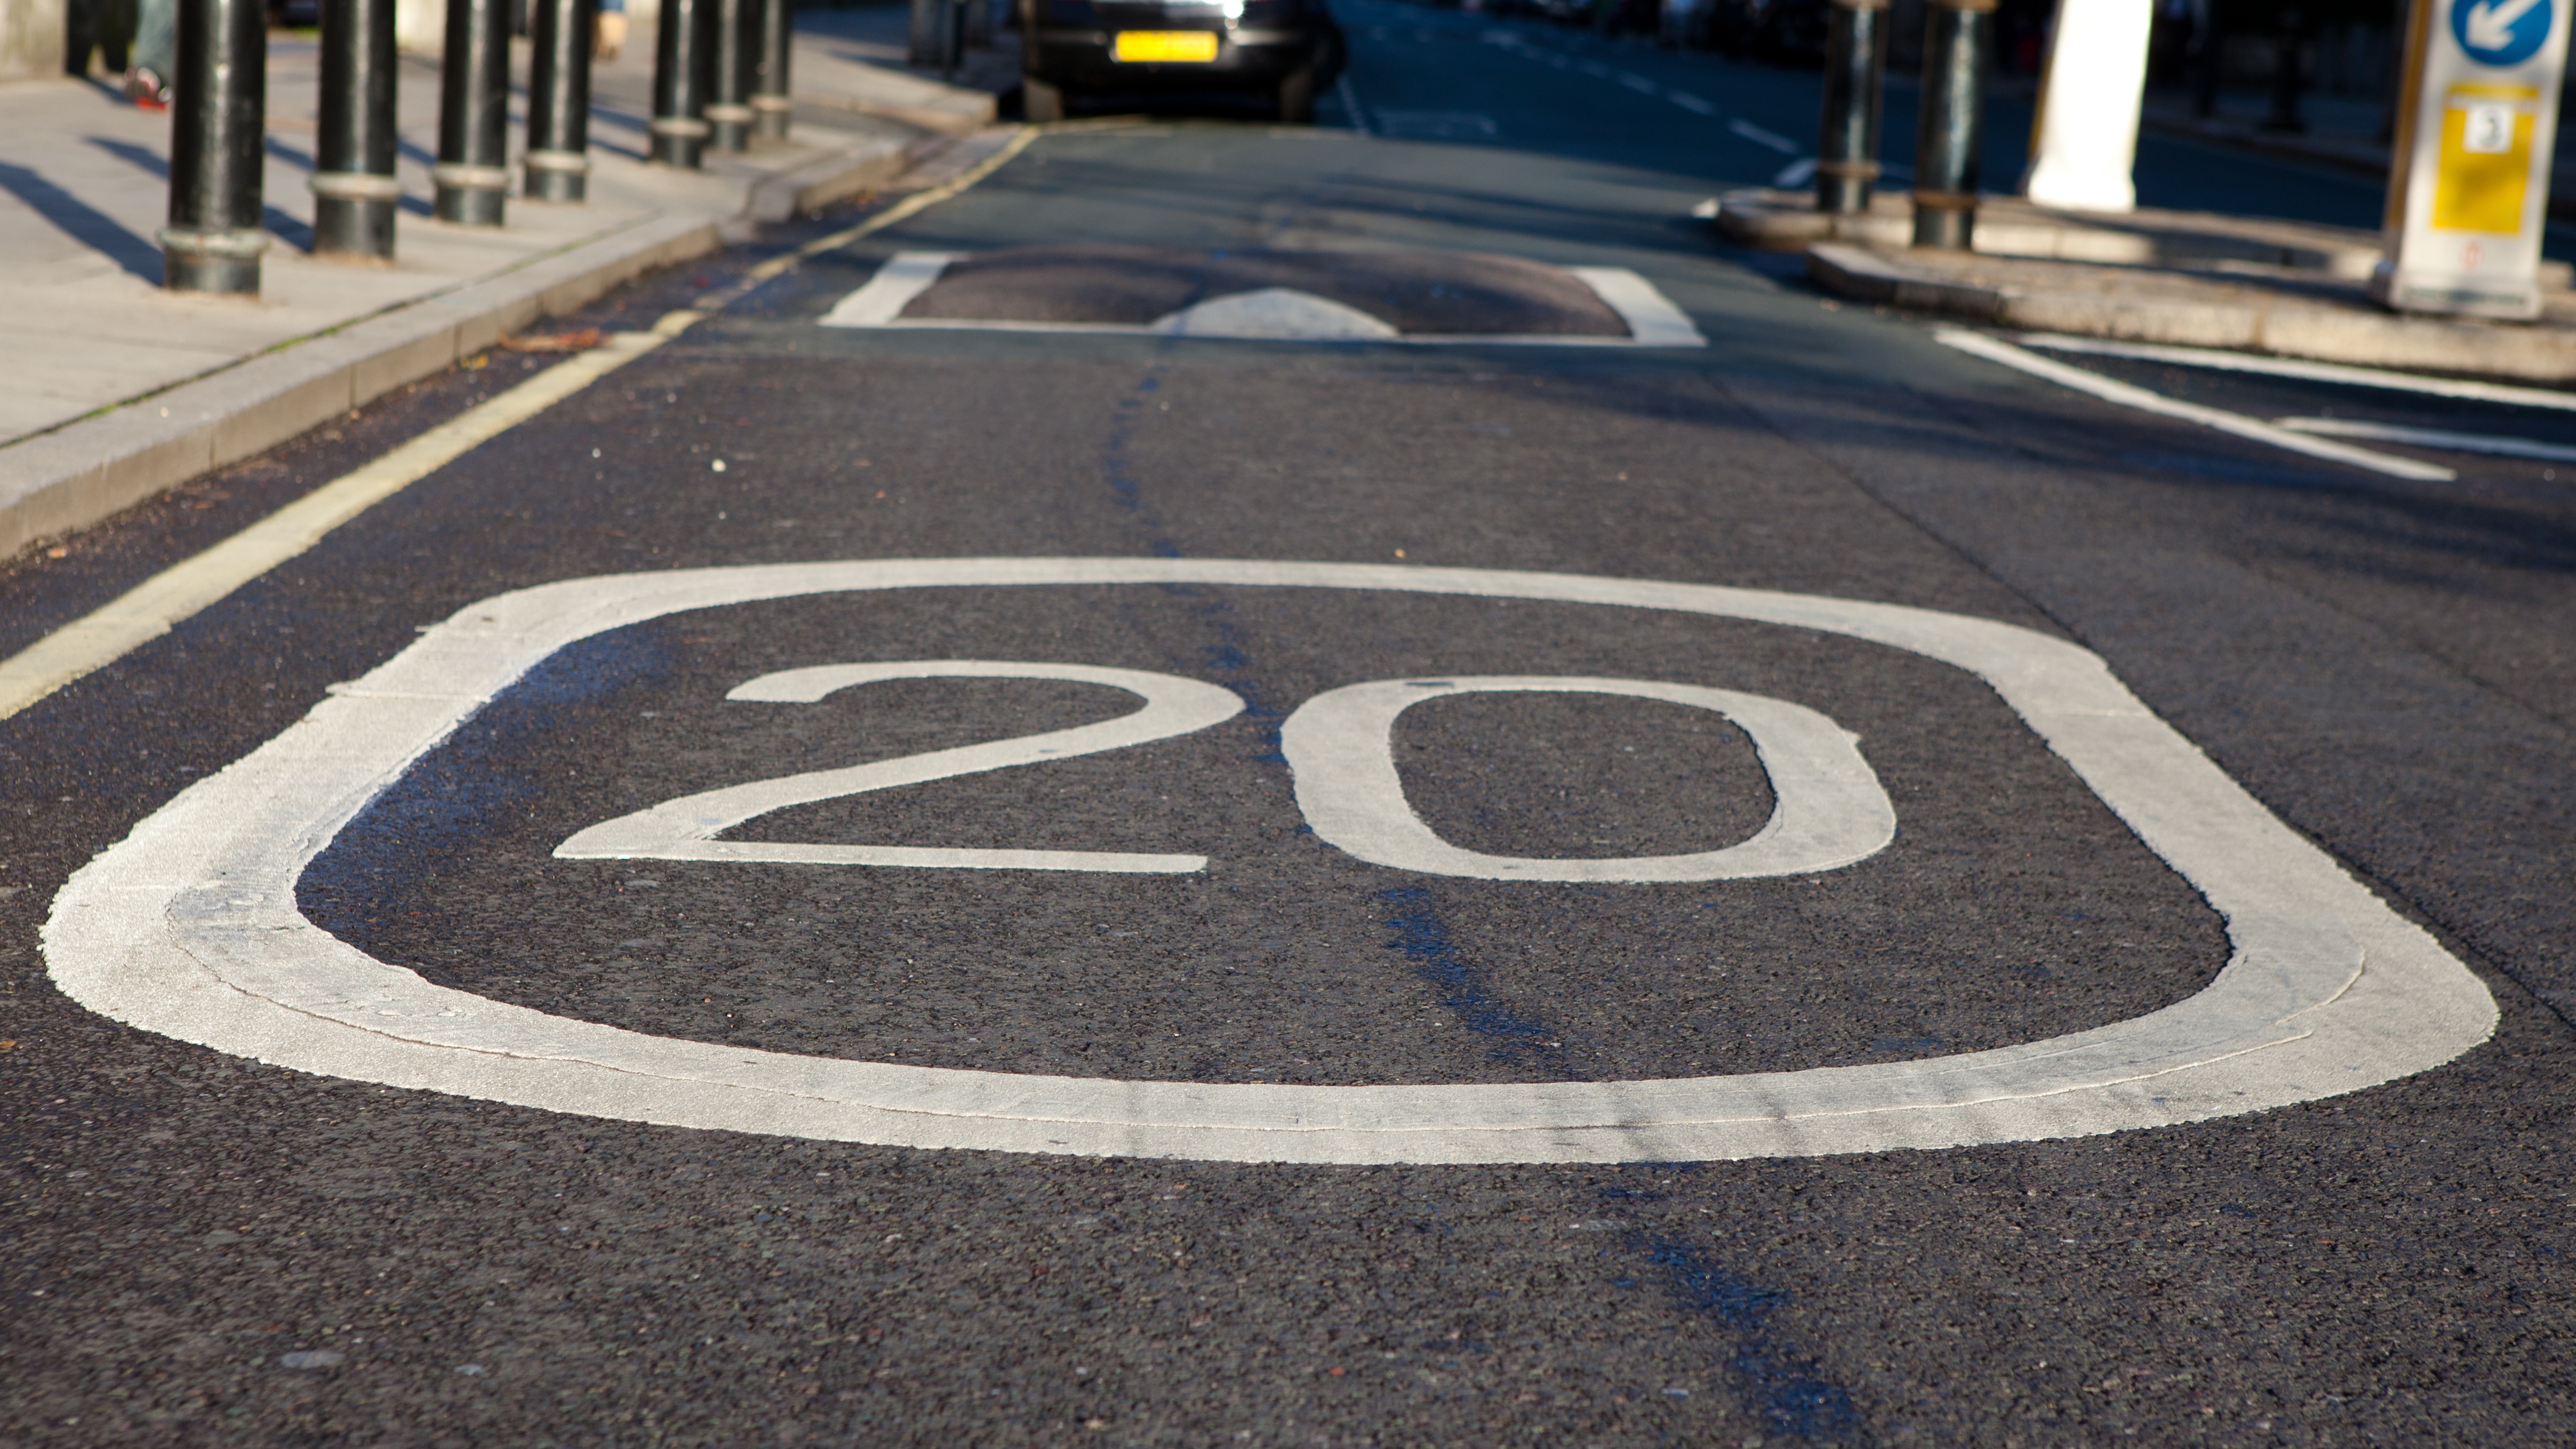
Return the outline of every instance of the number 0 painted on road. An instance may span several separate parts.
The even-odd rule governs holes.
[[[1679,1161],[1933,1148],[2095,1134],[2215,1118],[2331,1097],[2434,1068],[2489,1038],[2498,1007],[2477,976],[2237,786],[2076,644],[2015,625],[1919,608],[1716,586],[1521,572],[1293,562],[1109,558],[861,561],[673,571],[563,581],[472,604],[234,765],[191,785],[65,883],[41,937],[52,980],[75,1001],[140,1028],[304,1071],[619,1120],[924,1147],[1306,1163]],[[1747,1075],[1628,1081],[1342,1086],[1114,1080],[836,1060],[658,1037],[481,998],[370,957],[307,921],[295,902],[300,874],[346,825],[477,710],[557,651],[598,633],[684,611],[824,594],[897,589],[1181,584],[1521,599],[1735,619],[1838,634],[1932,657],[1978,675],[2156,853],[2226,918],[2233,956],[2201,993],[2143,1016],[2024,1045],[1915,1061]]]
[[[1294,711],[1282,727],[1282,749],[1293,770],[1297,800],[1318,838],[1375,864],[1441,875],[1546,882],[1644,883],[1737,879],[1824,871],[1857,862],[1885,848],[1895,836],[1895,817],[1886,795],[1849,735],[1820,713],[1785,701],[1735,692],[1649,681],[1531,676],[1364,682],[1319,694]],[[1433,698],[1483,692],[1551,692],[1607,694],[1659,700],[1718,712],[1746,730],[1772,783],[1776,804],[1771,820],[1751,839],[1725,849],[1681,855],[1600,859],[1545,859],[1493,856],[1460,849],[1440,839],[1407,803],[1392,750],[1392,730],[1404,710]]]

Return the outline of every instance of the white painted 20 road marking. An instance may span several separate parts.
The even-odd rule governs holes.
[[[2075,644],[1995,621],[1883,604],[1714,586],[1519,572],[1296,562],[1135,559],[949,559],[716,568],[569,580],[470,605],[235,765],[188,788],[66,883],[42,933],[51,978],[75,1001],[137,1027],[298,1070],[605,1118],[920,1147],[1322,1163],[1698,1160],[1928,1148],[2073,1136],[2202,1120],[2342,1094],[2439,1066],[2488,1039],[2497,1007],[2477,977],[2233,783]],[[2016,1047],[1917,1061],[1725,1077],[1509,1084],[1325,1086],[1108,1080],[833,1060],[665,1038],[547,1014],[438,986],[327,935],[296,909],[299,875],[353,818],[476,711],[556,651],[605,631],[688,610],[831,593],[891,589],[1175,584],[1515,598],[1741,619],[1852,636],[1942,660],[1985,680],[2149,847],[2200,890],[2226,920],[2234,954],[2207,989],[2135,1019]]]
[[[1318,838],[1372,863],[1430,874],[1539,882],[1677,882],[1812,873],[1857,862],[1887,847],[1896,832],[1894,810],[1851,736],[1815,710],[1761,696],[1649,681],[1518,676],[1369,682],[1326,691],[1291,712],[1280,733],[1300,804]],[[1720,850],[1666,857],[1557,859],[1501,857],[1461,850],[1440,839],[1410,807],[1392,755],[1396,718],[1412,705],[1448,695],[1484,692],[1575,692],[1655,699],[1713,710],[1736,722],[1753,741],[1775,795],[1774,815],[1750,840]],[[561,859],[657,859],[766,864],[1167,873],[1204,871],[1207,856],[1025,849],[970,849],[718,840],[714,837],[755,817],[797,805],[1012,767],[1058,761],[1184,735],[1233,718],[1245,708],[1240,696],[1204,682],[1153,672],[1079,665],[951,660],[813,666],[761,676],[727,693],[728,700],[811,703],[857,684],[919,678],[1051,679],[1104,685],[1136,694],[1146,705],[1127,715],[1087,726],[698,792],[588,827],[553,852]]]

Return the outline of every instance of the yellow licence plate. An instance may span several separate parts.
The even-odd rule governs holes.
[[[1218,35],[1212,31],[1161,32],[1129,31],[1115,34],[1112,57],[1118,62],[1212,62],[1218,57]]]

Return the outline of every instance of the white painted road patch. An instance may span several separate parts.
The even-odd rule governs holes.
[[[52,980],[77,1002],[136,1027],[297,1070],[598,1117],[869,1143],[1080,1154],[1327,1163],[1702,1160],[1940,1147],[2085,1135],[2220,1117],[2346,1093],[2442,1065],[2490,1036],[2498,1008],[2475,976],[2232,782],[2077,645],[2008,624],[1914,608],[1714,586],[1518,572],[1290,562],[1135,559],[964,559],[848,562],[671,571],[564,581],[472,604],[239,762],[191,786],[73,877],[57,897],[42,938]],[[438,987],[326,934],[296,909],[297,878],[342,828],[476,711],[556,651],[598,633],[686,610],[828,593],[913,588],[1174,583],[1515,598],[1701,614],[1837,633],[1923,654],[1978,674],[2227,921],[2233,956],[2207,989],[2135,1019],[2016,1047],[1908,1062],[1735,1076],[1571,1083],[1333,1086],[1123,1081],[843,1061],[690,1042],[582,1022]]]
[[[867,283],[841,298],[817,322],[826,327],[858,329],[971,330],[1313,342],[1366,342],[1408,345],[1583,346],[1701,348],[1708,343],[1688,317],[1644,277],[1627,267],[1562,267],[1596,295],[1628,328],[1627,337],[1547,333],[1406,333],[1356,308],[1297,289],[1277,287],[1207,299],[1141,324],[902,316],[904,309],[939,281],[948,267],[968,254],[947,252],[900,252],[883,264]]]

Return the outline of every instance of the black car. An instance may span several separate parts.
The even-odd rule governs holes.
[[[1250,93],[1274,104],[1280,121],[1303,124],[1312,120],[1315,97],[1334,82],[1345,52],[1341,33],[1323,0],[1018,0],[1023,39],[1025,116],[1033,122],[1063,119],[1068,103],[1084,97],[1153,93]]]

